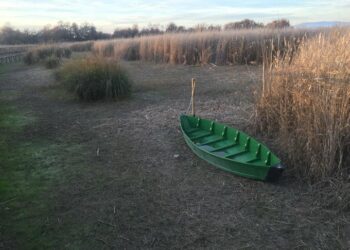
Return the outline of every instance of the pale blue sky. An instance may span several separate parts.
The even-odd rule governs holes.
[[[89,1],[79,0],[0,0],[0,25],[9,24],[15,27],[34,29],[40,28],[47,24],[56,24],[59,20],[78,23],[87,22],[95,24],[100,30],[110,32],[117,27],[123,27],[137,24],[141,27],[151,24],[165,25],[171,21],[179,25],[190,26],[198,23],[221,24],[248,18],[265,23],[278,18],[288,18],[293,25],[304,22],[321,21],[350,21],[350,0],[329,1],[323,0],[310,0],[278,1],[270,0],[266,1],[250,0],[219,0],[215,1],[203,0],[109,0],[93,0]]]

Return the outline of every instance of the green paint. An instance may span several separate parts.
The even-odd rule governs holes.
[[[261,180],[275,180],[281,173],[283,169],[277,156],[271,153],[268,148],[246,134],[233,128],[208,120],[193,116],[188,116],[182,115],[180,118],[181,128],[186,142],[189,146],[198,156],[219,168],[244,177]]]

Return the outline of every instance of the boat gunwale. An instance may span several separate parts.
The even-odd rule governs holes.
[[[259,143],[264,147],[270,151],[276,158],[277,159],[277,163],[273,165],[264,165],[260,164],[250,163],[239,161],[235,161],[234,159],[230,158],[223,157],[206,150],[203,149],[194,143],[193,141],[187,134],[183,127],[182,120],[181,122],[181,117],[189,117],[188,115],[182,114],[180,116],[180,127],[183,134],[196,148],[214,157],[224,160],[248,166],[252,166],[261,167],[271,168],[276,166],[281,165],[281,161],[266,145],[262,143],[257,141]],[[213,122],[220,125],[232,128],[232,127],[215,121],[199,118],[202,120]],[[241,133],[247,137],[252,137],[238,129],[234,128],[237,131]],[[200,117],[196,116],[194,116],[198,118]]]

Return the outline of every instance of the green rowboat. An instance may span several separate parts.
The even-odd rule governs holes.
[[[194,116],[180,115],[181,129],[186,142],[193,152],[201,158],[219,168],[247,178],[270,181],[276,181],[285,168],[281,165],[280,159],[269,150],[266,146],[252,138],[246,134],[238,130],[219,123]]]

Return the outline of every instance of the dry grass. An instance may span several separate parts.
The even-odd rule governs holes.
[[[129,39],[120,39],[105,41],[98,41],[94,43],[93,52],[101,56],[114,57],[129,60],[140,60],[157,62],[161,63],[184,64],[205,64],[212,63],[220,65],[229,64],[235,64],[258,63],[262,61],[262,51],[267,49],[275,51],[279,50],[283,52],[290,44],[297,45],[301,39],[306,35],[306,31],[289,29],[283,30],[257,29],[256,30],[216,31],[187,33],[167,34],[141,37]]]
[[[41,45],[30,50],[25,54],[23,59],[25,63],[29,65],[32,64],[39,62],[44,61],[50,58],[56,57],[58,59],[64,58],[68,58],[70,57],[72,52],[70,48],[68,47],[56,45]]]
[[[60,65],[61,59],[56,56],[51,56],[47,58],[46,58],[44,62],[47,69],[51,69],[56,68]]]
[[[57,76],[68,90],[76,94],[79,99],[86,101],[94,101],[104,99],[110,99],[114,100],[129,96],[131,92],[131,82],[125,70],[114,60],[110,60],[103,58],[91,57],[89,58],[77,59],[67,62],[63,66],[58,72]]]
[[[299,51],[294,55],[288,53],[284,56],[276,57],[265,75],[262,94],[257,106],[256,124],[263,131],[275,135],[287,156],[288,162],[298,176],[312,180],[320,180],[330,176],[347,174],[348,166],[347,159],[349,155],[350,141],[350,30],[338,29],[326,34],[321,33],[316,37],[307,41],[303,41],[299,47]]]
[[[6,55],[10,54],[26,52],[28,50],[36,46],[37,45],[0,45],[0,56],[2,55]]]
[[[26,53],[23,59],[26,64],[33,64],[42,61],[49,61],[48,58],[54,59],[52,58],[55,57],[59,59],[66,58],[70,58],[72,52],[81,52],[90,51],[94,42],[88,41],[86,42],[63,43],[49,44],[45,44],[29,47],[28,48]]]
[[[91,51],[93,44],[93,42],[91,41],[87,41],[85,42],[80,42],[68,43],[67,47],[68,46],[73,52],[80,52]]]

